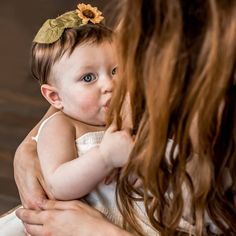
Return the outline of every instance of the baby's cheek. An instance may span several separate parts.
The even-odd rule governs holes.
[[[86,100],[85,100],[82,102],[80,107],[82,111],[87,113],[89,112],[96,111],[96,110],[98,106],[98,102],[97,101],[99,100],[95,99],[91,98],[93,97],[87,97]]]

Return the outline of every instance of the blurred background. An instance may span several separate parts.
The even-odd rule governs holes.
[[[0,3],[0,214],[10,209],[20,203],[19,198],[14,180],[13,171],[13,160],[15,151],[17,147],[31,129],[39,120],[49,107],[40,94],[38,83],[31,77],[29,65],[29,58],[31,42],[38,29],[47,18],[53,18],[67,11],[75,9],[77,4],[80,2],[92,4],[102,10],[106,18],[106,23],[111,26],[116,15],[113,11],[112,5],[115,0],[97,0],[93,1],[63,0],[39,0],[35,1],[29,0],[1,0]]]

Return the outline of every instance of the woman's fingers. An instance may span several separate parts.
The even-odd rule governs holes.
[[[49,200],[51,201],[46,201],[45,208],[43,209],[50,209],[65,210],[71,210],[71,209],[73,210],[74,209],[76,205],[75,201],[64,202],[60,201],[55,201]]]
[[[43,211],[39,211],[26,209],[21,208],[17,210],[16,211],[16,216],[21,219],[24,223],[29,224],[33,224],[42,225],[45,218],[46,217],[42,214],[44,213]]]
[[[45,213],[46,215],[49,210],[77,210],[75,211],[84,210],[89,210],[91,207],[84,203],[80,201],[75,200],[73,201],[66,201],[48,200],[44,200],[41,204],[40,202],[40,206],[42,210],[48,210],[46,211],[37,211],[25,209],[21,209],[17,210],[17,216],[24,221],[27,220],[29,220],[25,223],[32,223],[43,222],[41,219],[46,218]],[[30,219],[32,217],[36,217],[33,219],[36,219],[35,222],[31,222]]]
[[[42,209],[47,210],[73,210],[77,209],[79,205],[79,201],[64,201],[48,200],[44,200],[40,206]]]
[[[34,225],[26,224],[25,227],[27,232],[27,236],[38,236],[47,235],[43,233],[43,226],[41,225]]]
[[[42,236],[51,235],[64,236],[93,235],[97,234],[102,235],[101,232],[104,232],[104,225],[110,224],[104,217],[100,212],[84,203],[77,201],[64,202],[58,201],[48,200],[43,203],[45,210],[37,211],[36,210],[22,209],[17,210],[16,215],[24,222],[26,229],[27,233],[33,236]],[[96,232],[93,230],[96,229]]]

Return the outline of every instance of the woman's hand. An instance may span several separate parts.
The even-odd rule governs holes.
[[[109,235],[118,236],[130,236],[130,234],[116,226],[107,221],[101,213],[84,203],[77,201],[62,202],[62,201],[45,200],[41,205],[42,211],[37,210],[19,209],[16,213],[19,218],[25,223],[26,229],[29,234],[33,236],[49,235],[60,236],[92,236],[90,235],[103,236]]]

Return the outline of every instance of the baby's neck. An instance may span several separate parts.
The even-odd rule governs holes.
[[[87,133],[92,132],[104,131],[105,129],[105,125],[103,126],[97,126],[88,124],[78,121],[75,122],[76,132],[76,136],[77,138]]]

